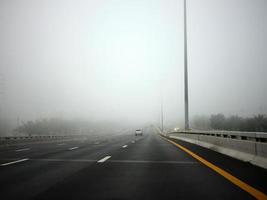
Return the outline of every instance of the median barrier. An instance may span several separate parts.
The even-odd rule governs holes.
[[[11,137],[6,136],[4,137],[0,137],[0,145],[8,145],[21,143],[28,142],[45,141],[61,140],[65,139],[63,140],[78,138],[86,137],[86,135],[34,135],[32,136],[9,136]]]

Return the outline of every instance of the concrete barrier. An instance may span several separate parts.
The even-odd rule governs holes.
[[[230,156],[253,164],[267,169],[267,133],[244,132],[222,131],[206,131],[208,132],[200,131],[201,132],[191,131],[188,132],[184,131],[179,132],[168,132],[167,137],[173,138],[196,144],[201,146]]]

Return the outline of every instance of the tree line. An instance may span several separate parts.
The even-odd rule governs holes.
[[[114,129],[118,129],[118,125],[110,122],[104,121],[97,121],[91,122],[93,121],[79,120],[80,119],[75,120],[71,120],[55,118],[52,118],[48,119],[41,119],[33,121],[29,121],[17,127],[15,131],[16,131],[18,135],[26,135],[30,136],[37,135],[65,135],[86,134],[90,134],[96,132],[100,133],[110,131]]]
[[[220,114],[216,114],[209,116],[211,117],[202,116],[198,116],[194,118],[193,123],[194,128],[203,129],[227,130],[230,131],[242,131],[261,132],[267,132],[267,116],[262,114],[259,114],[252,117],[241,117],[237,115],[230,116],[228,117],[224,116],[224,114],[218,113]]]

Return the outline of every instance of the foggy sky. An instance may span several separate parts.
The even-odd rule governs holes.
[[[183,80],[183,0],[177,0],[14,0],[0,0],[0,101],[1,115],[14,120],[18,117],[24,120],[54,117],[78,117],[92,119],[119,120],[154,122],[159,121],[161,90],[163,97],[165,122],[169,123],[183,120],[184,111]],[[190,116],[199,115],[207,115],[221,112],[227,115],[238,114],[244,116],[267,112],[267,38],[267,0],[188,0],[188,38],[189,102]]]

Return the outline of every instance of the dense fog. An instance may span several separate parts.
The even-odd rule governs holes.
[[[123,124],[123,129],[128,123],[131,127],[160,123],[161,102],[163,103],[164,123],[170,127],[183,127],[184,101],[183,0],[177,0],[12,0],[0,0],[0,125],[4,134],[29,121],[55,119],[68,120],[77,119],[98,124],[102,122],[108,123]],[[188,0],[188,50],[189,108],[191,121],[197,116],[208,116],[222,112],[225,116],[237,115],[247,117],[267,113],[267,38],[267,0]]]

